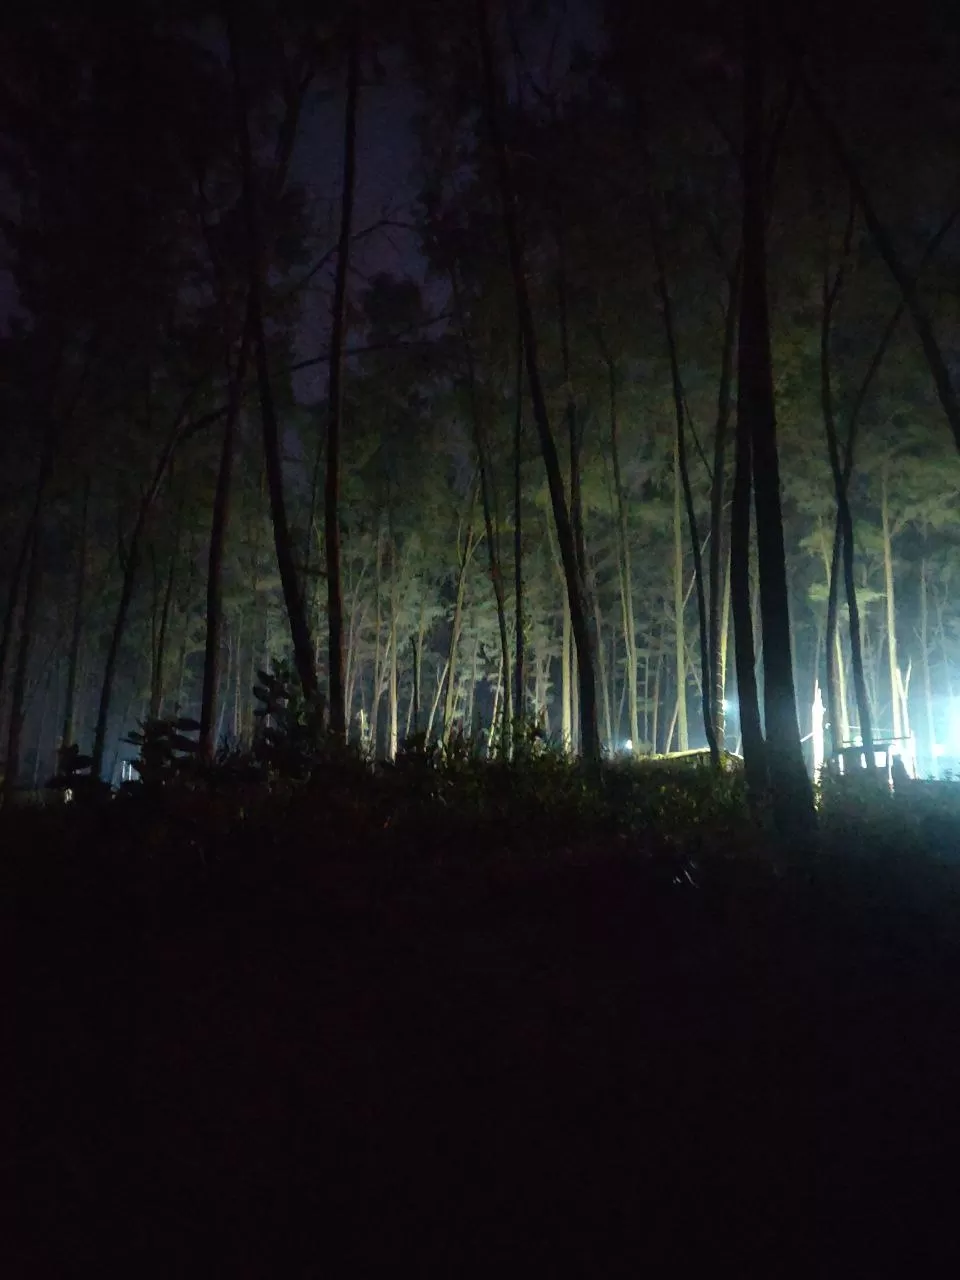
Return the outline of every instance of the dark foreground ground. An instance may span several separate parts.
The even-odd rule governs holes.
[[[482,865],[296,859],[147,911],[128,887],[33,883],[5,913],[5,971],[15,987],[10,1039],[17,1130],[3,1157],[20,1242],[1,1265],[4,1275],[249,1276],[361,1276],[377,1272],[431,1276],[686,1274],[693,1263],[729,1275],[863,1275],[875,1267],[916,1276],[954,1271],[952,1237],[960,1228],[960,936],[952,870],[821,866],[810,870],[692,870],[636,852],[597,849],[530,866],[487,858]]]

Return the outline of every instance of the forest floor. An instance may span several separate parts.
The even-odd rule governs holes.
[[[77,873],[70,856],[49,854],[41,874],[5,873],[2,890],[5,983],[10,980],[16,1136],[2,1148],[23,1249],[7,1258],[4,1275],[249,1276],[361,1276],[388,1270],[425,1276],[679,1273],[707,1260],[735,1275],[839,1275],[906,1246],[914,1275],[933,1270],[945,1225],[955,1221],[960,1103],[960,871],[948,857],[796,852],[774,866],[761,845],[732,859],[652,852],[650,841],[583,835],[519,858],[484,837],[483,857],[407,849],[408,832],[370,856],[280,837],[269,860],[244,855],[230,873],[149,905],[111,870]]]

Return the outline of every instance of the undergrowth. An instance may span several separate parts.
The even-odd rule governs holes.
[[[113,793],[89,778],[89,760],[68,747],[51,784],[69,803],[0,812],[0,842],[9,878],[16,866],[40,887],[48,873],[75,879],[97,868],[109,878],[185,890],[242,863],[266,877],[277,860],[354,866],[387,858],[393,865],[480,865],[492,858],[551,863],[570,854],[593,860],[620,854],[667,862],[678,882],[696,886],[703,866],[774,866],[779,848],[772,835],[751,817],[742,770],[733,760],[716,769],[705,760],[613,760],[591,768],[571,759],[534,729],[516,737],[513,761],[488,758],[486,744],[455,733],[445,744],[411,736],[392,762],[376,762],[361,749],[336,742],[327,730],[322,705],[308,706],[294,693],[289,671],[258,672],[258,731],[251,751],[224,745],[210,763],[199,758],[196,722],[181,718],[143,722],[126,740],[137,747],[136,778]],[[820,837],[816,848],[799,851],[815,867],[866,856],[873,867],[915,866],[918,858],[951,865],[960,841],[960,805],[952,788],[917,783],[896,796],[872,778],[825,779],[819,789]]]

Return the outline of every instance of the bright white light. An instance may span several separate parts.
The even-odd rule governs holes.
[[[887,763],[885,751],[875,751],[874,755],[875,759],[875,766],[880,767],[884,767]]]
[[[729,712],[733,710],[733,703],[728,699],[724,699],[722,704],[724,712]]]
[[[623,745],[624,751],[629,752],[633,752],[633,743],[631,739],[626,739]]]
[[[934,744],[932,748],[932,753],[935,758],[941,757],[945,754],[946,750],[945,746],[941,744]]]

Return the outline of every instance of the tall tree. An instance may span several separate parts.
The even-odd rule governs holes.
[[[781,500],[766,277],[765,182],[765,45],[763,7],[759,0],[745,0],[743,98],[743,262],[739,341],[738,417],[750,437],[757,534],[758,570],[764,665],[764,714],[769,781],[775,817],[784,832],[795,832],[809,825],[813,813],[811,789],[803,758],[796,706]]]
[[[586,589],[582,574],[555,441],[550,422],[540,371],[537,337],[527,283],[512,177],[499,117],[499,98],[486,0],[477,0],[477,25],[483,77],[484,113],[497,168],[505,233],[510,259],[519,323],[522,335],[534,415],[547,474],[552,509],[565,579],[571,625],[578,658],[580,693],[580,729],[583,755],[590,761],[599,761],[600,754],[595,675],[586,601]]]
[[[330,724],[333,734],[342,741],[346,736],[346,717],[344,681],[343,603],[340,542],[340,467],[343,406],[343,370],[346,333],[346,298],[355,191],[357,117],[359,94],[359,12],[354,8],[348,19],[346,104],[345,108],[340,226],[333,305],[328,395],[325,497],[324,517],[329,644],[328,668]]]

